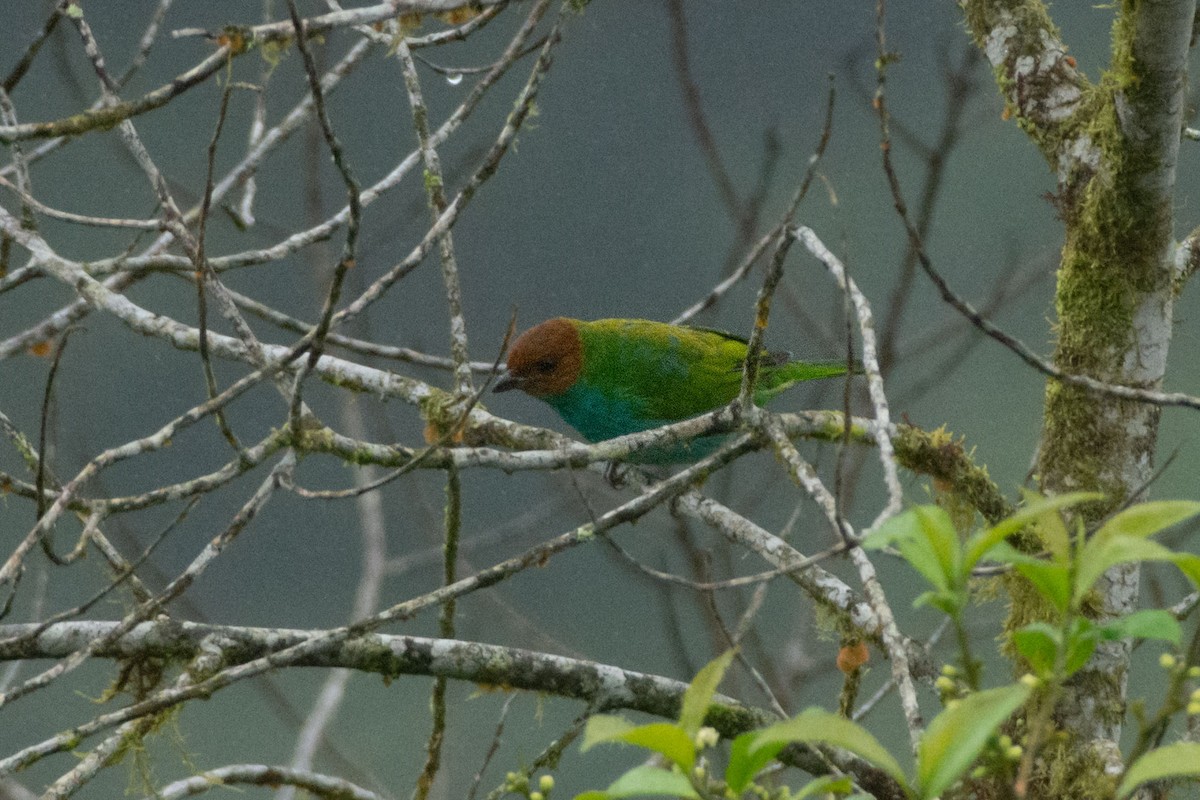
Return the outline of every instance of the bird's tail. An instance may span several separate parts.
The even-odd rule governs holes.
[[[756,402],[761,405],[796,384],[804,381],[862,373],[862,364],[856,361],[848,364],[845,360],[829,360],[827,361],[791,361],[764,369],[761,374],[756,393]]]
[[[864,371],[860,361],[856,360],[850,363],[844,360],[829,360],[827,361],[791,361],[772,370],[779,383],[790,385],[799,382],[849,374],[860,374]]]

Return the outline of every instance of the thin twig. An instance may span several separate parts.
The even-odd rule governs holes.
[[[873,427],[888,494],[888,501],[868,530],[873,530],[901,510],[903,498],[894,447],[889,433],[891,426],[890,413],[877,354],[873,315],[868,301],[848,274],[839,259],[830,252],[811,229],[801,226],[792,231],[791,235],[799,239],[810,252],[827,267],[844,293],[848,296],[857,320],[863,348],[862,361],[874,414]]]
[[[465,800],[475,800],[476,795],[484,774],[498,750],[500,746],[505,725],[510,707],[517,696],[516,694],[510,694],[502,705],[494,732],[488,749],[472,781],[471,785]]]
[[[217,147],[226,117],[233,86],[228,80],[222,93],[216,125],[207,150],[207,167],[204,196],[202,200],[194,253],[199,337],[199,352],[208,399],[212,399],[219,393],[215,376],[208,350],[208,322],[206,286],[210,280],[215,283],[217,279],[206,259],[206,244],[207,224],[211,208],[213,185]],[[213,417],[223,437],[235,452],[240,452],[242,448],[222,409],[214,410]]]
[[[542,565],[557,553],[586,542],[614,527],[639,518],[688,488],[696,479],[735,459],[745,449],[745,437],[724,446],[714,454],[658,484],[651,490],[602,515],[595,523],[589,523],[555,537],[520,554],[454,583],[392,606],[347,626],[326,630],[277,652],[234,666],[219,670],[193,685],[160,690],[147,698],[96,717],[71,729],[19,750],[0,760],[0,778],[51,754],[76,747],[83,739],[131,720],[161,711],[196,697],[207,696],[233,683],[263,674],[293,660],[376,629],[389,622],[410,618],[418,612],[499,582],[532,567]],[[240,514],[228,531],[212,543],[190,568],[163,592],[164,597],[172,589],[190,584],[196,569],[202,569],[250,519]],[[280,463],[269,482],[278,481],[276,473],[294,463],[289,457]],[[269,483],[260,488],[260,494],[275,484]],[[0,696],[0,701],[9,700],[11,693]]]
[[[160,593],[125,616],[119,625],[103,637],[93,640],[57,664],[0,695],[0,708],[36,690],[43,688],[55,679],[75,669],[101,648],[115,641],[139,623],[155,614],[174,598],[186,591],[211,563],[248,525],[272,496],[279,483],[280,476],[294,468],[296,461],[294,453],[289,452],[280,461],[250,499],[242,507],[223,531],[213,539],[182,573],[168,584]],[[131,715],[119,724],[136,719],[140,715]]]
[[[302,417],[302,385],[307,376],[315,366],[321,355],[347,271],[355,265],[358,235],[362,212],[360,187],[351,170],[340,142],[334,132],[326,109],[320,77],[307,42],[309,33],[301,19],[294,0],[288,0],[288,8],[296,36],[295,44],[302,57],[317,120],[336,169],[346,189],[348,215],[342,252],[334,271],[319,320],[308,347],[308,357],[302,368],[295,376],[290,400],[289,419],[293,431],[299,433]]]
[[[857,570],[866,595],[879,623],[879,631],[890,660],[892,676],[896,681],[914,755],[922,737],[924,724],[918,704],[905,640],[900,632],[873,565],[861,546],[854,546],[849,549],[849,556]],[[794,481],[808,492],[823,510],[831,526],[847,541],[856,543],[857,539],[849,522],[838,514],[836,498],[824,487],[813,469],[798,453],[775,417],[763,411],[761,416],[765,428]]]
[[[425,104],[412,54],[402,40],[398,43],[396,54],[400,62],[425,173],[425,186],[434,223],[446,209],[447,201],[439,155],[432,144],[428,121],[428,110]],[[447,229],[438,239],[444,289],[450,319],[451,355],[455,365],[455,393],[462,398],[469,397],[473,390],[461,289],[451,229]]]
[[[672,320],[673,324],[684,324],[703,311],[713,306],[734,286],[746,277],[757,261],[791,224],[817,173],[817,167],[832,136],[833,114],[836,95],[833,80],[831,75],[825,107],[825,115],[820,137],[813,153],[809,158],[805,173],[781,221],[770,231],[761,237],[750,249],[737,267],[702,299],[683,311]]]

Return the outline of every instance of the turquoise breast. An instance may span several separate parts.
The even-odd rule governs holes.
[[[640,415],[636,402],[626,397],[597,389],[580,380],[565,393],[545,399],[558,413],[588,441],[595,442],[662,426],[678,420],[647,419]],[[697,439],[640,452],[628,460],[636,463],[659,464],[679,463],[695,461],[715,451],[726,437],[719,435],[701,437]]]

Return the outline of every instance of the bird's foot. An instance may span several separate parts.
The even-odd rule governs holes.
[[[619,462],[615,461],[609,461],[606,465],[604,475],[605,480],[615,489],[621,489],[626,485],[625,474],[625,466]]]

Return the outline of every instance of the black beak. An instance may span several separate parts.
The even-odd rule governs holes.
[[[523,378],[513,375],[506,369],[500,376],[492,390],[493,393],[500,393],[522,388],[524,382]]]

